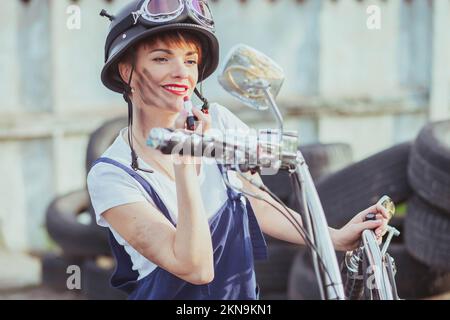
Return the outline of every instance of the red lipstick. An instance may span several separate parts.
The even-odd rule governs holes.
[[[184,108],[188,113],[188,115],[186,121],[186,126],[188,130],[190,130],[194,131],[195,129],[195,118],[192,112],[192,110],[193,106],[191,101],[188,96],[185,96],[184,99]]]

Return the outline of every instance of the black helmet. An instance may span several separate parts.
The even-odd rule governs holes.
[[[179,15],[177,19],[164,22],[145,23],[145,19],[142,18],[146,13],[143,8],[149,7],[151,1],[147,0],[134,0],[128,4],[115,16],[110,15],[103,10],[100,14],[107,17],[112,21],[109,30],[105,45],[105,64],[101,73],[101,79],[104,85],[115,92],[122,93],[126,92],[126,85],[119,75],[117,65],[120,60],[128,49],[143,39],[164,31],[175,30],[187,30],[196,34],[201,42],[204,57],[201,65],[199,65],[199,77],[198,82],[200,82],[212,74],[217,68],[219,60],[219,44],[214,32],[213,20],[211,18],[212,26],[208,27],[203,25],[192,15]],[[188,4],[192,5],[192,0],[175,0],[171,1],[185,8]],[[207,5],[206,0],[197,0],[203,6]]]

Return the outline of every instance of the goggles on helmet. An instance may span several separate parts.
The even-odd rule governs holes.
[[[188,17],[192,19],[200,25],[213,30],[215,28],[212,14],[207,0],[145,0],[138,11],[132,12],[134,23],[135,24],[139,23],[149,27],[170,22],[180,22],[186,20]]]

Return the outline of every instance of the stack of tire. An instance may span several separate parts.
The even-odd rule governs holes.
[[[404,299],[418,299],[440,294],[450,290],[450,121],[427,124],[421,131],[415,141],[397,145],[351,165],[318,181],[317,188],[329,225],[336,228],[342,227],[357,213],[374,203],[384,194],[390,195],[398,207],[406,204],[406,214],[392,219],[390,223],[402,232],[401,236],[393,239],[388,251],[395,260],[397,268],[396,281],[399,296]],[[319,290],[313,269],[309,252],[304,249],[297,252],[290,271],[288,289],[288,299],[320,299]],[[342,260],[343,253],[338,253],[338,260]]]
[[[100,300],[114,300],[127,298],[123,293],[111,287],[109,281],[114,268],[114,260],[111,256],[107,229],[97,226],[94,213],[87,190],[84,188],[55,198],[48,207],[46,215],[46,226],[48,233],[61,250],[57,253],[46,254],[42,259],[42,282],[53,289],[60,291],[69,290],[67,282],[72,273],[68,271],[68,267],[74,265],[79,267],[81,278],[81,292],[87,299]],[[122,117],[107,122],[91,134],[88,145],[86,156],[86,170],[89,171],[93,162],[101,155],[117,136],[120,130],[127,125],[127,119]]]
[[[299,250],[297,245],[291,244],[266,236],[268,248],[268,260],[255,262],[256,279],[260,288],[260,299],[265,300],[283,300],[287,298],[287,288],[289,271],[296,253]],[[300,150],[304,157],[312,177],[316,181],[320,178],[334,171],[341,169],[352,162],[352,153],[351,148],[348,144],[338,143],[323,144],[318,143],[302,146],[301,145]],[[288,171],[281,171],[275,175],[262,175],[262,179],[266,186],[274,193],[289,207],[294,209],[293,198],[293,191]],[[283,218],[280,213],[280,219],[285,219]]]
[[[405,243],[406,249],[411,256],[422,264],[427,270],[426,275],[437,275],[427,279],[427,294],[437,294],[450,290],[450,121],[443,121],[426,125],[417,138],[412,149],[408,169],[408,176],[410,184],[414,192],[414,196],[408,201],[408,214],[405,224]]]

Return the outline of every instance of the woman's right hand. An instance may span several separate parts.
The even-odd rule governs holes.
[[[205,133],[205,132],[211,128],[211,117],[209,114],[205,114],[199,109],[195,107],[192,110],[193,115],[197,117],[198,121],[196,121],[196,127],[195,132],[201,134]],[[186,129],[186,121],[188,114],[186,110],[182,110],[179,114],[174,124],[173,129]]]
[[[172,151],[171,157],[172,161],[175,166],[176,167],[180,165],[198,164],[194,157],[190,155],[180,155],[177,153],[179,149],[184,147],[180,144],[179,148],[176,148],[177,151]],[[173,126],[172,129],[176,131],[176,130],[180,130],[185,131],[186,129],[186,121],[188,116],[188,112],[187,111],[183,109],[179,114],[175,121]]]
[[[186,129],[186,121],[188,114],[188,112],[187,111],[183,109],[179,114],[175,121],[173,126],[172,129]]]

